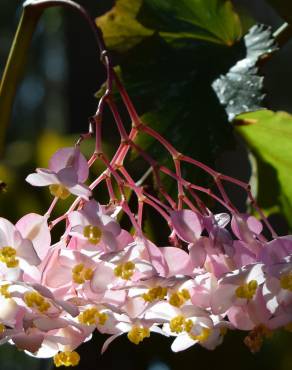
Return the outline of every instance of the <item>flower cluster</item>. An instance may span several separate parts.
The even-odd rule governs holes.
[[[264,236],[262,222],[251,215],[240,213],[224,198],[228,213],[213,214],[196,196],[197,208],[185,199],[185,207],[179,201],[171,207],[163,207],[163,203],[134,183],[124,168],[118,168],[124,177],[123,183],[116,171],[109,163],[107,171],[114,175],[120,189],[120,199],[117,199],[106,171],[93,184],[103,180],[107,183],[111,199],[107,205],[100,205],[92,196],[93,186],[85,186],[91,161],[87,162],[77,147],[60,149],[51,159],[49,169],[37,169],[36,173],[28,176],[27,181],[36,186],[48,186],[55,197],[49,210],[44,216],[32,213],[24,216],[14,225],[4,218],[0,218],[0,344],[8,342],[36,357],[54,357],[55,366],[73,366],[78,364],[79,356],[75,349],[90,338],[95,330],[110,335],[103,345],[102,352],[118,336],[125,334],[131,342],[137,345],[154,332],[174,339],[170,348],[176,352],[197,344],[212,350],[221,343],[227,331],[239,329],[249,332],[245,341],[252,351],[258,351],[264,338],[280,327],[292,330],[292,236],[278,237],[272,229],[272,241]],[[141,205],[148,201],[166,220],[170,229],[169,245],[161,246],[156,245],[144,234],[141,221],[143,210],[140,206],[135,216],[126,200],[122,187],[126,183],[130,184]],[[79,196],[66,214],[53,221],[49,221],[52,210],[58,199],[65,199],[70,193]],[[55,225],[66,220],[65,232],[57,243],[51,245],[51,233]],[[133,231],[124,230],[118,221],[122,213],[128,215]]]

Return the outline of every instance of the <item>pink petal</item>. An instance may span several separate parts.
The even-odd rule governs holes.
[[[197,340],[193,340],[188,334],[189,333],[183,333],[181,334],[180,334],[176,337],[171,346],[171,350],[174,352],[179,352],[187,349],[199,342]]]
[[[192,242],[189,246],[189,254],[194,268],[195,267],[203,267],[203,266],[205,263],[207,254],[206,251],[204,243],[205,242],[205,238],[203,237],[193,244]]]
[[[169,277],[171,276],[180,274],[185,275],[191,275],[193,269],[190,257],[186,252],[181,249],[173,247],[164,247],[159,249],[161,251],[168,266],[169,271],[167,276]]]
[[[77,184],[73,186],[68,188],[69,191],[73,194],[77,196],[81,197],[86,200],[88,200],[88,199],[91,195],[92,194],[90,189],[85,185],[81,184]]]
[[[44,339],[44,335],[42,334],[33,334],[29,335],[23,334],[19,334],[15,336],[12,339],[18,349],[22,350],[26,350],[32,353],[35,353],[40,348],[42,343]]]
[[[103,354],[107,349],[110,344],[117,338],[124,333],[118,333],[116,334],[115,334],[109,337],[104,343],[101,350],[101,354]]]
[[[89,170],[87,162],[84,156],[80,152],[78,148],[68,147],[59,150],[52,156],[49,165],[50,169],[55,172],[59,172],[62,168],[69,167],[73,167],[78,177],[78,182],[85,182],[88,177]]]
[[[94,272],[94,274],[91,281],[91,287],[94,292],[98,293],[103,292],[107,289],[108,285],[112,283],[116,278],[114,274],[113,269],[110,265],[102,261],[98,263],[97,267]]]
[[[27,239],[24,239],[17,249],[17,256],[18,256],[24,260],[30,265],[36,266],[39,265],[41,261],[36,252],[31,241]]]
[[[167,276],[169,272],[167,263],[160,249],[155,244],[150,241],[146,239],[144,239],[144,243],[146,247],[149,257],[149,259],[155,269],[159,275],[165,277]]]
[[[67,167],[69,168],[64,168],[60,170],[57,174],[60,184],[61,182],[66,188],[72,187],[78,183],[78,179],[77,174],[73,168],[71,167]]]
[[[250,318],[245,306],[232,306],[228,311],[228,317],[229,321],[233,324],[235,328],[242,330],[251,330],[253,329],[255,325],[251,319]]]
[[[34,213],[30,213],[21,218],[17,223],[16,227],[20,232],[23,238],[31,240],[38,255],[42,260],[46,255],[50,246],[51,240],[51,235],[48,226],[46,217]]]
[[[183,240],[190,243],[194,242],[201,235],[202,229],[202,220],[200,216],[196,213],[190,210],[181,210],[179,211],[175,211],[171,213],[171,219],[173,227],[178,236]]]
[[[26,177],[26,181],[32,185],[35,186],[47,186],[53,184],[57,184],[60,182],[59,181],[56,174],[55,173],[51,171],[46,169],[39,168],[35,170],[38,173],[35,173],[31,174]]]
[[[234,285],[224,284],[220,286],[213,292],[213,293],[211,297],[211,305],[212,313],[216,315],[225,313],[228,309],[232,306],[235,294],[235,289],[236,291],[237,286]]]

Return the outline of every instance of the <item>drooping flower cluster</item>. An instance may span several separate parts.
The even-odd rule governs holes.
[[[180,351],[197,344],[212,350],[221,343],[227,331],[236,329],[249,331],[246,342],[253,352],[260,348],[263,338],[279,328],[291,329],[292,319],[292,236],[275,237],[269,242],[263,234],[262,222],[250,215],[237,212],[214,214],[206,208],[184,207],[164,208],[157,201],[162,215],[167,219],[170,229],[170,246],[157,246],[143,233],[139,216],[135,217],[124,198],[103,206],[91,197],[91,189],[83,184],[88,175],[88,164],[78,148],[65,148],[58,151],[52,158],[49,170],[41,169],[27,177],[27,181],[38,186],[50,185],[50,190],[55,196],[53,203],[71,193],[80,195],[69,211],[58,219],[48,223],[52,208],[43,216],[31,213],[25,216],[14,225],[4,218],[0,218],[0,317],[1,343],[8,342],[37,357],[54,357],[56,366],[78,365],[79,356],[75,349],[90,338],[95,330],[111,336],[105,341],[102,351],[118,336],[125,334],[132,343],[139,344],[153,332],[174,338],[171,347],[173,351]],[[51,245],[51,231],[56,223],[66,219],[65,233],[56,244]],[[127,213],[135,230],[131,233],[121,227],[118,221],[119,213]]]
[[[278,236],[252,197],[249,185],[218,172],[198,161],[179,153],[165,138],[141,121],[128,95],[112,67],[106,50],[100,50],[108,73],[105,93],[100,100],[96,115],[90,119],[90,132],[81,136],[74,147],[60,149],[51,159],[48,169],[38,169],[26,179],[33,186],[48,187],[54,198],[45,215],[29,213],[14,224],[0,217],[0,344],[8,342],[31,355],[42,358],[53,357],[56,366],[73,366],[79,363],[79,356],[75,349],[90,339],[94,331],[109,335],[102,348],[103,353],[112,341],[125,333],[131,343],[137,345],[154,332],[173,339],[171,347],[176,353],[198,344],[210,350],[221,344],[228,329],[247,331],[245,342],[253,352],[260,349],[263,339],[277,329],[285,328],[292,331],[292,236]],[[106,104],[111,112],[120,136],[120,144],[111,160],[102,150],[101,126],[103,110]],[[169,241],[157,246],[144,229],[145,206],[150,207],[165,221],[169,229]],[[137,145],[136,137],[141,132],[155,139],[169,153],[173,166],[166,167]],[[225,190],[223,182],[229,182],[243,189],[259,218],[238,211]],[[136,151],[150,168],[142,179],[135,181],[124,162],[130,150]],[[213,182],[212,190],[190,182],[183,177],[182,165],[186,162],[202,170]],[[113,81],[120,94],[131,121],[131,131],[127,132],[111,93]],[[66,213],[52,220],[52,213],[57,202],[67,198],[72,193],[76,198]],[[95,150],[88,162],[80,151],[82,141],[91,137],[95,132]],[[91,165],[100,160],[106,168],[89,186],[85,185]],[[107,204],[101,204],[93,196],[93,190],[102,183],[109,195]],[[209,197],[225,210],[215,215],[203,201],[202,195]],[[64,222],[64,233],[57,243],[51,243],[55,225]],[[177,188],[176,196],[167,192],[164,186],[165,177],[171,178]],[[154,178],[152,190],[142,184],[150,171]],[[126,217],[130,227],[122,227],[121,219]],[[272,236],[267,240],[267,231]]]

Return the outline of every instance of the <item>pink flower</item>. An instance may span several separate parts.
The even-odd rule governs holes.
[[[69,147],[67,148],[63,148],[57,151],[52,157],[49,164],[49,169],[38,168],[35,173],[29,175],[25,180],[34,186],[50,186],[50,190],[53,195],[62,199],[66,199],[71,193],[87,200],[91,193],[90,189],[86,185],[82,184],[87,180],[89,171],[87,162],[84,156],[80,152],[78,148]]]
[[[30,239],[24,239],[21,234],[14,225],[4,218],[0,218],[0,275],[2,280],[9,280],[18,279],[22,271],[29,271],[31,266],[36,266],[41,262],[38,256],[32,243]]]

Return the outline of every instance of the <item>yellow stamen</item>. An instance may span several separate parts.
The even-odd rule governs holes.
[[[59,198],[63,200],[64,200],[69,197],[70,193],[70,192],[65,186],[58,184],[54,184],[49,186],[50,193],[54,196]]]
[[[68,367],[69,366],[76,366],[79,364],[80,358],[79,354],[75,351],[69,352],[71,351],[66,351],[64,352],[60,352],[54,356],[54,363],[56,367],[64,366]]]
[[[180,315],[179,315],[175,317],[170,321],[170,329],[172,332],[179,333],[183,332],[185,329],[185,320],[184,316]],[[189,325],[188,323],[188,327],[189,329]]]
[[[147,302],[152,302],[157,299],[162,300],[164,299],[167,293],[167,288],[159,286],[149,289],[147,293],[142,294],[142,298]]]
[[[114,274],[118,277],[119,277],[125,280],[128,280],[133,276],[135,268],[135,264],[133,262],[129,261],[128,262],[117,265],[117,266],[114,270]]]
[[[86,237],[91,244],[97,244],[100,242],[102,234],[102,231],[96,226],[90,225],[88,225],[84,227],[83,232],[84,237]]]
[[[90,308],[81,313],[78,317],[78,321],[82,324],[89,325],[94,325],[98,320],[98,324],[103,325],[104,325],[108,318],[108,315],[105,313],[101,313],[95,308]]]
[[[236,289],[235,293],[238,298],[252,299],[257,289],[258,285],[257,281],[255,280],[251,280],[249,283],[241,285]]]
[[[3,333],[4,332],[6,328],[5,327],[1,322],[0,325],[0,333]]]
[[[169,302],[172,305],[176,307],[179,307],[183,305],[186,301],[190,299],[190,295],[188,290],[186,289],[182,289],[181,291],[173,293],[170,297]]]
[[[280,284],[281,288],[287,290],[292,291],[292,272],[287,273],[289,274],[283,274],[280,279]]]
[[[129,331],[127,336],[129,340],[133,343],[137,345],[145,339],[143,338],[150,337],[150,330],[147,328],[135,326],[134,325],[130,331]]]
[[[5,285],[1,285],[0,288],[0,294],[6,298],[9,299],[7,298],[11,298],[11,295],[9,291],[8,290],[8,289],[10,285],[8,284],[3,284]]]
[[[198,340],[200,342],[205,342],[209,337],[211,333],[211,329],[207,328],[202,328],[202,329],[199,335],[195,335],[189,334],[190,337],[194,340]]]
[[[72,277],[73,281],[77,284],[84,284],[86,280],[87,281],[91,280],[91,279],[93,275],[93,271],[91,268],[87,268],[83,265],[85,264],[80,263],[80,264],[75,265],[72,270]]]
[[[46,312],[50,307],[51,306],[49,302],[45,300],[45,298],[40,294],[36,292],[26,292],[24,295],[24,300],[28,307],[32,308],[36,308],[42,313]]]
[[[19,265],[19,261],[16,257],[16,250],[13,248],[9,246],[5,246],[1,248],[0,253],[0,261],[4,263],[5,263],[8,268],[14,268],[18,266]]]

